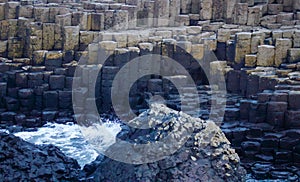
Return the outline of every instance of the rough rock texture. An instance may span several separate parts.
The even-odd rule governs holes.
[[[217,58],[227,64],[226,79],[228,93],[240,96],[231,95],[231,100],[227,101],[223,130],[244,163],[244,167],[254,172],[256,178],[284,178],[282,172],[287,170],[300,176],[300,136],[300,107],[299,94],[293,91],[300,91],[300,0],[294,0],[184,0],[158,0],[152,1],[124,0],[113,1],[99,0],[88,1],[68,0],[0,0],[0,127],[15,130],[21,127],[41,127],[47,120],[62,123],[73,121],[71,95],[72,81],[79,79],[83,84],[76,94],[81,98],[79,108],[89,108],[91,90],[87,89],[89,77],[95,75],[90,67],[82,66],[80,69],[85,76],[73,78],[75,68],[79,59],[83,56],[87,63],[98,67],[98,45],[105,46],[105,51],[116,54],[108,59],[103,68],[107,73],[99,75],[100,88],[96,99],[101,113],[110,112],[111,102],[106,95],[110,95],[111,83],[115,75],[122,66],[136,57],[151,53],[177,58],[190,72],[197,84],[208,84],[203,80],[198,79],[205,77],[187,55],[178,50],[174,45],[182,45],[198,60],[206,64],[215,65],[204,60],[206,49],[215,51]],[[172,84],[156,77],[148,84],[155,89],[155,94],[164,96],[170,107],[178,109],[178,101],[173,93]],[[140,81],[138,85],[139,91],[131,95],[129,100],[138,114],[145,109],[145,102],[141,102],[151,90],[147,86],[147,81]],[[200,117],[206,120],[210,104],[215,102],[209,98],[209,92],[199,90],[204,107]],[[271,167],[267,172],[264,166],[254,165],[255,162],[269,162]],[[166,21],[154,21],[158,17],[169,18],[171,27],[166,27]],[[114,27],[120,32],[104,32],[121,22],[125,24]],[[137,26],[145,27],[146,32],[141,29],[132,32]],[[96,43],[90,44],[99,34],[100,36]],[[285,164],[294,166],[289,169]],[[163,26],[156,29],[152,26]],[[252,146],[255,141],[255,147],[247,147]],[[19,125],[16,129],[13,125]]]
[[[0,132],[0,181],[76,181],[79,173],[80,167],[76,160],[67,157],[56,147],[52,145],[38,146],[32,144],[24,141],[21,139],[11,134]]]
[[[146,116],[154,121],[163,121],[162,125],[159,132],[149,129],[147,132],[136,129],[129,132],[125,129],[119,133],[119,137],[122,136],[125,140],[130,141],[143,137],[144,141],[153,140],[145,136],[149,134],[156,137],[161,137],[177,127],[177,123],[190,123],[188,129],[194,129],[194,132],[189,140],[177,151],[174,154],[156,162],[138,165],[124,163],[116,161],[106,157],[95,162],[90,165],[86,165],[84,169],[87,175],[97,181],[243,181],[245,178],[245,171],[240,165],[238,156],[230,146],[230,143],[217,125],[210,121],[205,121],[191,117],[183,113],[171,109],[163,105],[158,104],[154,104],[151,108],[143,113],[138,117],[134,119],[144,121]],[[118,154],[113,143],[113,145],[106,151],[110,153]],[[147,155],[152,156],[151,150]],[[136,155],[140,155],[137,151]]]

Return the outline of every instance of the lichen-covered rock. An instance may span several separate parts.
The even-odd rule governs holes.
[[[177,131],[184,122],[184,127],[188,130],[194,131],[191,137],[184,143],[182,147],[173,154],[158,161],[145,164],[131,164],[119,162],[106,157],[97,160],[91,164],[85,166],[84,170],[88,177],[92,178],[96,181],[244,181],[246,171],[240,165],[240,160],[234,149],[230,148],[230,143],[218,126],[211,121],[206,121],[186,115],[186,114],[171,109],[161,104],[152,104],[150,109],[128,123],[139,121],[143,122],[146,118],[154,122],[158,122],[163,123],[158,127],[159,131],[155,131],[155,129],[142,130],[136,129],[124,129],[119,133],[118,137],[127,141],[152,142],[157,138],[165,137],[167,133],[172,137],[173,130]],[[115,155],[121,155],[123,151],[117,151],[114,143],[106,152]],[[149,151],[149,154],[142,153],[147,157],[153,155],[152,151]],[[137,149],[135,154],[131,155],[141,156]],[[172,143],[166,144],[172,148]]]

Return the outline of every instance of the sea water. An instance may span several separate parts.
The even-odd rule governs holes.
[[[67,156],[77,160],[80,166],[82,167],[86,164],[90,163],[95,160],[101,151],[99,151],[99,147],[103,151],[107,149],[110,145],[114,143],[116,138],[117,133],[121,131],[120,123],[109,121],[97,126],[100,132],[97,135],[101,137],[101,141],[97,147],[97,152],[94,147],[94,146],[89,143],[82,134],[81,129],[79,125],[71,123],[63,124],[52,123],[48,123],[42,127],[37,129],[37,131],[23,132],[14,133],[14,135],[18,136],[27,141],[38,145],[45,144],[52,144],[56,146]]]

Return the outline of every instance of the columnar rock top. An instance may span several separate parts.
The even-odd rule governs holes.
[[[229,93],[235,93],[244,96],[244,100],[235,99],[226,110],[225,121],[235,121],[223,126],[224,131],[242,156],[267,162],[286,163],[300,161],[299,143],[300,111],[299,105],[300,65],[300,0],[203,0],[120,0],[116,1],[40,0],[34,1],[26,0],[18,1],[0,0],[0,108],[1,126],[20,125],[27,127],[37,127],[48,121],[63,123],[73,121],[72,104],[72,80],[77,79],[83,83],[83,87],[75,92],[77,98],[88,98],[80,100],[80,108],[88,108],[94,100],[90,98],[93,92],[87,89],[90,77],[95,74],[93,66],[103,66],[104,74],[99,76],[101,93],[95,97],[105,109],[99,107],[102,112],[110,109],[109,101],[104,99],[110,92],[110,85],[114,76],[123,65],[135,57],[151,53],[173,57],[177,56],[186,63],[187,69],[191,70],[192,64],[182,56],[181,52],[175,52],[176,45],[182,48],[200,62],[208,49],[216,54],[218,61],[209,63],[212,73],[226,72],[227,89]],[[161,92],[168,85],[165,80],[156,78],[142,84],[151,87],[150,91]],[[104,65],[99,65],[98,54],[99,47],[112,55]],[[74,78],[74,71],[80,59],[85,60],[87,65],[78,67],[86,76]],[[259,165],[255,165],[256,174],[263,176]],[[223,65],[224,70],[219,70],[218,64]],[[197,70],[196,74],[201,77],[202,73]],[[282,131],[279,136],[274,129]],[[271,169],[267,174],[273,174]]]
[[[27,0],[17,1],[7,1],[3,0],[0,4],[0,25],[1,29],[0,40],[0,56],[12,59],[16,62],[23,62],[35,65],[45,65],[44,61],[47,57],[47,51],[56,51],[56,58],[60,56],[67,62],[78,59],[82,55],[86,54],[85,50],[90,43],[99,36],[106,40],[111,40],[117,42],[117,48],[123,48],[137,46],[141,42],[149,42],[166,38],[172,38],[182,41],[190,41],[200,44],[207,44],[211,50],[215,51],[217,42],[228,44],[219,49],[229,48],[232,41],[236,47],[234,60],[237,64],[246,61],[246,66],[260,65],[265,66],[279,66],[289,50],[290,57],[288,60],[292,62],[297,58],[298,39],[298,32],[300,17],[298,9],[300,9],[298,1],[250,1],[218,1],[214,0],[192,1],[185,2],[177,0],[145,1],[124,0],[114,1],[73,1],[51,0],[31,1]],[[153,27],[167,27],[170,26],[189,27],[180,29],[158,30],[154,33],[141,38],[128,32],[103,36],[102,32],[106,30],[121,31],[132,29],[153,29]],[[264,50],[264,46],[258,50],[258,45],[269,44],[274,46],[275,51],[268,51],[270,58],[256,63],[254,54]],[[241,32],[254,32],[244,37]],[[222,56],[222,60],[230,60],[230,57]],[[276,40],[282,38],[291,40],[280,40],[276,44]],[[132,43],[126,43],[129,39]],[[24,60],[18,58],[30,58]]]

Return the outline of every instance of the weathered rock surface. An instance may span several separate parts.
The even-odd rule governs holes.
[[[174,154],[156,162],[138,165],[119,162],[106,157],[101,158],[89,165],[86,165],[84,169],[87,175],[97,181],[243,181],[245,178],[245,171],[240,165],[239,158],[234,149],[230,148],[230,143],[218,126],[211,121],[207,121],[191,117],[183,113],[171,109],[161,104],[153,104],[151,108],[143,113],[132,121],[145,121],[146,118],[154,122],[163,122],[161,126],[161,130],[158,132],[153,129],[145,130],[134,129],[129,131],[125,128],[117,135],[128,141],[139,141],[143,143],[147,141],[154,141],[158,137],[163,137],[168,133],[175,129],[182,124],[189,130],[194,131],[190,139],[177,151]],[[116,151],[117,146],[114,144],[105,152],[116,155],[127,151]],[[140,156],[140,151],[136,151],[133,155]],[[146,157],[153,155],[152,151],[146,154]],[[173,143],[168,143],[169,147],[172,148]]]
[[[11,134],[0,132],[0,181],[78,181],[78,176],[80,169],[80,167],[76,160],[67,157],[56,147],[52,145],[38,146],[32,144],[24,141],[21,139]]]

